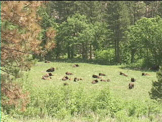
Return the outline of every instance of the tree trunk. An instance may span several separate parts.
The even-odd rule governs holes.
[[[119,39],[117,42],[117,63],[121,63],[120,60],[120,50],[119,43]]]
[[[58,42],[56,42],[57,47],[56,48],[56,59],[59,59],[60,54],[61,50],[60,43]]]
[[[86,42],[85,47],[85,59],[88,59],[88,42]]]
[[[71,57],[70,52],[70,46],[68,45],[70,45],[69,41],[67,47],[68,59],[72,58]]]
[[[134,60],[135,50],[132,49],[131,52],[131,63],[134,63]]]
[[[82,45],[82,58],[85,59],[86,58],[85,53],[85,46],[83,42]]]
[[[74,57],[74,45],[72,45],[71,50],[71,59],[75,58]]]
[[[92,45],[90,43],[90,61],[92,58]]]
[[[115,46],[114,44],[115,48],[115,60],[117,63],[117,42],[115,38]]]

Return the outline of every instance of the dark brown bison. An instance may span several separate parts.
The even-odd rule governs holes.
[[[78,80],[75,76],[74,81],[74,82],[78,81]]]
[[[98,83],[98,80],[94,80],[90,83],[94,84]]]
[[[135,82],[136,80],[133,78],[131,78],[131,82]]]
[[[92,75],[93,78],[102,78],[96,75]]]
[[[129,89],[135,88],[134,87],[134,83],[132,82],[130,83],[129,84]]]
[[[150,74],[146,73],[142,73],[142,76],[150,76]]]
[[[73,65],[73,67],[80,67],[78,66],[80,65],[77,64]]]
[[[99,76],[107,76],[105,74],[101,73],[99,73]]]
[[[49,76],[53,76],[53,74],[52,73],[48,73]]]
[[[67,75],[74,75],[72,73],[68,72],[64,73]]]
[[[66,76],[65,76],[61,79],[64,81],[68,80],[69,78]]]
[[[129,76],[123,73],[121,71],[120,74],[121,75],[128,77]]]
[[[46,70],[46,72],[54,72],[55,70],[54,66],[53,68],[52,66],[51,68]]]

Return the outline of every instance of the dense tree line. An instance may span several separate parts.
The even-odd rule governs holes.
[[[57,1],[53,2],[48,2],[46,5],[48,9],[45,11],[49,18],[53,18],[57,26],[56,47],[53,51],[52,55],[50,55],[50,58],[56,58],[58,59],[63,57],[71,59],[76,58],[81,58],[85,60],[93,59],[103,64],[134,63],[141,61],[143,65],[144,64],[148,65],[161,64],[161,57],[160,55],[161,51],[161,47],[159,47],[160,41],[161,41],[160,32],[161,11],[162,3],[161,1]],[[150,62],[147,60],[150,59]]]
[[[29,15],[25,15],[29,11],[21,11],[26,6],[25,2],[15,3],[11,5],[8,3],[2,2],[2,48],[1,46],[3,52],[2,57],[2,65],[7,64],[7,60],[10,58],[10,62],[12,62],[13,57],[9,56],[10,54],[15,55],[18,53],[18,51],[6,52],[5,45],[9,39],[10,36],[3,36],[9,31],[14,32],[11,37],[16,39],[17,38],[17,42],[12,43],[21,43],[23,37],[24,39],[30,37],[26,35],[27,30],[32,33],[33,30],[38,39],[35,35],[31,41],[30,39],[32,46],[27,45],[31,47],[39,43],[41,49],[43,49],[41,53],[37,54],[33,54],[35,58],[44,59],[44,58],[50,60],[55,58],[58,59],[63,57],[71,59],[76,58],[87,60],[92,59],[104,64],[133,63],[141,62],[147,66],[155,64],[161,64],[161,39],[160,35],[161,31],[161,12],[162,2],[160,1],[100,1],[52,1],[44,3],[44,7],[40,6],[34,14],[34,9],[28,7],[28,9],[33,11],[33,13],[30,13],[33,17],[36,16],[37,21],[34,22],[37,24],[32,24],[32,28],[27,28],[24,26],[29,26],[33,22],[25,21]],[[17,4],[21,5],[14,11],[19,15],[14,19],[9,21],[10,15],[15,16],[16,14],[11,15],[14,12],[9,12],[6,6],[7,5],[11,8]],[[16,48],[20,51],[25,52],[23,46],[11,47]],[[42,40],[37,43],[36,41],[32,41],[33,39],[36,40]],[[28,16],[25,19],[21,16]],[[19,52],[19,56],[24,54]],[[28,50],[32,50],[29,47]],[[39,48],[33,48],[35,50]],[[35,31],[36,29],[40,31]],[[16,37],[21,37],[19,39]],[[10,14],[8,17],[7,14]],[[7,37],[8,39],[4,39]],[[34,35],[29,36],[31,37]]]
[[[93,60],[99,63],[106,64],[120,64],[124,63],[128,64],[135,63],[139,64],[144,67],[148,67],[155,64],[160,65],[162,57],[161,55],[162,51],[161,43],[162,9],[162,1],[50,1],[39,4],[32,2],[2,2],[2,29],[1,33],[2,37],[1,47],[2,53],[2,70],[9,73],[14,74],[19,71],[30,67],[30,63],[33,58],[44,60],[50,60],[64,58],[73,59],[75,58],[87,60]]]

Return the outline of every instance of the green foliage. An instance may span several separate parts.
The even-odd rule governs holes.
[[[67,18],[67,22],[63,22],[58,28],[58,35],[56,36],[57,44],[59,47],[57,49],[57,53],[62,53],[60,52],[61,50],[63,54],[64,53],[68,53],[68,58],[73,58],[73,57],[76,52],[74,52],[74,47],[75,45],[79,45],[83,44],[86,48],[88,46],[87,44],[92,41],[94,33],[93,27],[92,24],[89,24],[87,19],[85,15],[76,14],[71,17],[69,17]],[[86,53],[87,51],[88,50],[83,51]],[[77,53],[79,53],[78,51]]]
[[[144,63],[146,67],[151,65],[154,64],[161,64],[161,58],[162,60],[161,51],[162,49],[160,45],[162,45],[161,41],[161,37],[162,29],[161,30],[162,23],[162,19],[158,16],[155,18],[143,18],[137,21],[135,25],[129,27],[129,29],[127,33],[126,34],[129,41],[126,43],[125,48],[127,48],[131,55],[131,62],[135,62],[139,59],[144,59]],[[136,60],[135,57],[135,56],[137,56]]]
[[[101,64],[113,64],[114,62],[114,49],[108,49],[106,50],[99,50],[95,52],[95,57],[97,62]]]
[[[114,1],[110,2],[107,6],[106,11],[107,15],[105,15],[107,19],[108,20],[106,20],[109,26],[109,29],[114,33],[111,36],[112,43],[115,50],[115,62],[117,63],[121,63],[121,59],[120,55],[121,56],[120,52],[121,48],[120,47],[120,43],[124,41],[125,43],[126,39],[125,37],[124,39],[124,33],[129,25],[130,23],[130,18],[127,16],[129,16],[127,4],[126,6],[125,1]]]
[[[151,98],[153,99],[160,100],[161,102],[162,98],[162,66],[159,71],[157,73],[157,77],[158,81],[153,81],[152,84],[152,88],[150,94]]]

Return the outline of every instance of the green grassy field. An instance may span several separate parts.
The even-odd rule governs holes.
[[[126,99],[141,100],[150,99],[149,96],[148,92],[150,91],[152,83],[152,80],[157,80],[156,77],[156,73],[154,72],[145,72],[150,74],[150,76],[143,76],[141,75],[143,71],[138,71],[127,69],[123,69],[118,66],[99,65],[82,63],[78,63],[80,67],[74,68],[71,66],[75,64],[73,63],[37,63],[36,66],[31,69],[29,77],[33,82],[35,86],[47,86],[45,87],[52,86],[62,86],[64,82],[70,83],[68,84],[75,87],[85,87],[85,89],[91,90],[89,89],[101,90],[103,86],[108,86],[113,94],[117,97],[120,97]],[[109,79],[112,81],[110,82],[100,82],[96,84],[91,84],[91,82],[95,79],[91,77],[94,74],[98,75],[99,73],[103,73],[107,75],[108,76],[102,76],[102,79]],[[54,72],[53,73],[54,75],[51,80],[42,80],[41,78],[45,73],[46,75],[46,70],[51,67],[57,67],[58,69]],[[63,76],[66,76],[64,72],[70,72],[74,74],[68,77],[72,78],[72,80],[70,81],[62,81]],[[129,84],[132,77],[136,79],[135,86],[133,90],[128,89],[128,84]],[[73,82],[74,77],[83,78],[83,81]],[[128,77],[123,76],[118,74],[121,71],[128,75]]]
[[[157,115],[150,116],[149,105],[153,114],[154,112],[154,104],[146,101],[151,101],[148,91],[149,92],[152,86],[152,81],[156,80],[156,72],[144,72],[150,74],[150,76],[143,76],[141,75],[143,71],[138,71],[127,69],[120,68],[123,66],[116,66],[102,65],[83,63],[77,63],[80,67],[71,67],[76,63],[54,62],[48,63],[38,62],[30,71],[25,73],[23,77],[18,79],[17,82],[21,82],[26,90],[30,91],[31,97],[31,102],[27,108],[27,112],[20,114],[27,117],[22,119],[19,115],[20,119],[15,121],[37,122],[41,122],[52,121],[50,122],[61,121],[86,122],[90,121],[94,122],[103,121],[101,122],[120,121],[124,122],[127,121],[137,121],[148,122],[152,120],[157,122],[162,121],[161,117],[161,105],[157,104],[155,106],[159,111]],[[102,79],[110,79],[110,82],[99,82],[95,84],[90,83],[95,79],[91,77],[94,74],[98,75],[98,73],[103,73],[107,75],[102,77]],[[58,68],[53,73],[52,79],[46,80],[41,79],[43,75],[47,74],[46,70],[52,67]],[[61,79],[65,76],[65,72],[70,72],[74,74],[69,76],[73,80],[62,81]],[[130,90],[128,86],[132,77],[136,79],[134,88]],[[113,104],[110,113],[106,113],[109,108],[106,107],[107,105],[111,107],[109,104],[110,101]],[[109,92],[109,90],[111,95],[115,99],[108,101],[107,100]],[[73,81],[74,77],[81,78],[84,80],[75,82]],[[128,75],[128,77],[123,76],[118,74],[120,71]],[[31,117],[37,118],[38,115],[43,117],[42,119],[31,119]],[[47,118],[45,119],[46,115],[55,117],[53,119]],[[65,82],[69,84],[68,86],[62,86]],[[119,103],[112,101],[115,100],[119,100]],[[69,104],[65,103],[68,98]],[[98,108],[94,107],[99,104]],[[113,111],[114,115],[110,114]],[[76,115],[75,112],[80,113]],[[72,113],[74,115],[69,115]],[[104,90],[108,89],[108,91]],[[134,113],[130,112],[134,111]]]

